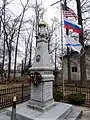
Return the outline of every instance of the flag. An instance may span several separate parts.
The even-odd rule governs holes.
[[[78,17],[74,11],[70,8],[66,6],[63,4],[62,5],[62,6],[64,17],[74,17],[77,21]]]
[[[73,50],[78,52],[79,54],[82,48],[82,46],[77,39],[76,41],[75,39],[70,37],[66,35],[65,36],[66,44],[65,45]]]
[[[72,29],[74,33],[75,32],[78,33],[78,34],[82,32],[82,26],[75,23],[74,23],[66,18],[64,18],[64,27],[68,29]]]

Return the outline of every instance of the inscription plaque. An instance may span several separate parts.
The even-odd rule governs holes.
[[[44,98],[45,96],[45,101],[50,100],[48,99],[52,99],[52,82],[49,82],[45,83],[45,93],[44,96],[45,94]]]

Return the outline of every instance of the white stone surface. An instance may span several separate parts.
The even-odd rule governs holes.
[[[53,94],[52,90],[53,92],[52,82],[45,82],[43,88],[43,101],[47,101],[51,99],[53,99]]]
[[[41,42],[37,44],[37,49],[36,47],[34,61],[32,67],[49,67],[53,69],[51,64],[50,57],[48,53],[48,43],[42,42]],[[42,57],[40,57],[40,61],[38,62],[36,62],[36,58],[38,54],[39,55]]]
[[[72,105],[67,104],[63,103],[56,103],[56,106],[51,109],[48,109],[50,110],[43,112],[45,113],[41,112],[28,108],[27,105],[28,103],[27,102],[22,104],[17,105],[16,111],[17,113],[16,117],[17,115],[17,120],[62,120],[60,119],[64,120],[65,117],[69,114],[70,114],[70,113],[72,110]],[[9,115],[11,114],[11,108],[8,108],[6,113]]]
[[[5,112],[1,112],[3,113],[0,113],[0,120],[11,120],[9,116],[7,116]]]
[[[47,82],[39,83],[41,84],[36,87],[32,85],[31,86],[31,99],[30,97],[31,100],[42,101],[40,102],[51,100],[49,99],[53,99],[53,92],[52,81]]]
[[[42,101],[43,97],[42,95],[44,94],[42,94],[43,90],[42,83],[41,83],[36,87],[32,85],[31,86],[31,95],[30,99],[38,101]]]
[[[40,111],[40,112],[44,112],[50,109],[51,109],[56,106],[56,104],[52,98],[51,100],[50,100],[46,102],[37,102],[39,101],[30,100],[28,101],[28,105],[27,106],[32,109]]]

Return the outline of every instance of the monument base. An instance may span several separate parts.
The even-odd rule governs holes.
[[[32,109],[28,107],[27,108],[28,102],[25,103],[17,105],[16,112],[16,116],[17,120],[65,120],[65,119],[72,111],[72,105],[67,104],[63,103],[57,103],[59,102],[54,103],[57,105],[53,107],[52,108],[47,110],[48,111],[44,111],[44,113],[35,109]],[[11,116],[11,110],[13,109],[9,108],[8,108],[6,112],[7,115]]]
[[[51,109],[51,108],[56,106],[56,102],[55,104],[54,99],[50,99],[52,100],[49,100],[45,102],[41,102],[33,100],[29,100],[28,103],[28,105],[27,106],[32,109],[37,110],[41,112],[44,112],[50,109]]]

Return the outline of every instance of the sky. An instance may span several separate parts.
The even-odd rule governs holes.
[[[60,10],[59,12],[60,4],[61,3],[58,3],[51,7],[50,5],[58,1],[59,0],[36,0],[40,3],[42,3],[42,7],[43,5],[46,10],[46,14],[45,12],[44,19],[48,22],[46,23],[50,24],[52,18],[55,16],[59,17],[59,14]],[[20,4],[20,1],[22,1],[22,2],[25,6],[26,0],[6,0],[8,1],[12,1],[9,6],[9,9],[15,13],[16,15],[20,15],[18,14],[22,12],[22,8]],[[76,13],[76,7],[75,0],[71,0],[71,2],[69,2],[69,7],[71,7]],[[31,9],[30,8],[26,15],[26,17],[30,17],[33,13]],[[35,3],[35,0],[30,0],[30,3]],[[58,11],[57,13],[57,9],[58,7]],[[0,1],[2,2],[3,0]],[[61,0],[63,1],[65,0]]]
[[[49,6],[57,1],[58,0],[37,0],[38,2],[42,2],[43,5],[41,6],[44,6],[46,10],[46,13],[44,17],[45,20],[50,23],[50,19],[51,19],[56,15],[55,11],[56,13],[56,8],[55,10],[56,6],[61,5],[59,4],[55,5],[52,7]],[[9,10],[10,8],[12,12],[13,11],[15,14],[19,14],[22,10],[22,7],[20,5],[20,0],[13,0],[15,1],[11,2],[13,3],[9,5]],[[27,14],[27,17],[32,15],[32,13],[33,13],[30,9]],[[26,0],[21,0],[23,3],[24,5]],[[35,3],[35,0],[31,0],[33,1],[30,3]],[[11,0],[9,0],[9,1],[10,1]]]
[[[54,16],[59,18],[60,20],[60,13],[59,15],[60,11],[59,12],[60,8],[60,3],[55,4],[54,6],[49,6],[56,2],[59,0],[36,0],[39,2],[37,3],[42,3],[42,7],[43,5],[46,11],[44,16],[44,20],[49,24],[51,23],[51,20]],[[9,6],[9,10],[10,8],[12,12],[13,11],[16,15],[20,15],[18,14],[22,12],[22,8],[20,4],[20,0],[13,0],[13,1]],[[76,7],[75,0],[71,0],[73,1],[69,2],[69,6],[76,12]],[[28,17],[32,16],[33,12],[30,8],[26,14],[26,17]],[[35,3],[35,0],[30,0],[30,3]],[[21,0],[24,5],[26,2],[26,0]],[[10,1],[12,0],[7,0]],[[58,7],[58,11],[57,9]]]

